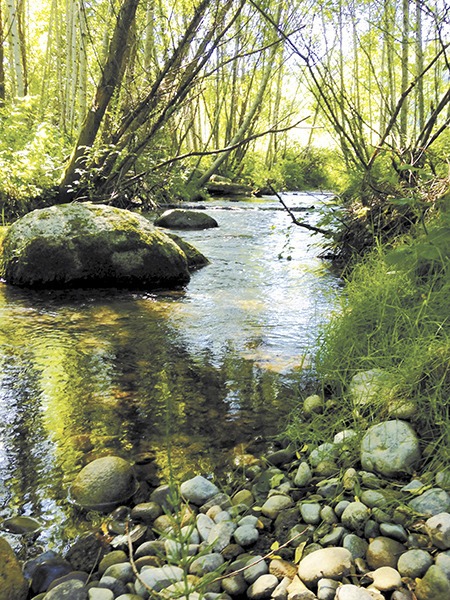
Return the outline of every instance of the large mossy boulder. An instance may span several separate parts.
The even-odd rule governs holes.
[[[191,230],[213,228],[218,227],[217,221],[212,217],[200,211],[181,209],[170,209],[165,212],[155,220],[155,225],[161,227],[172,229]]]
[[[0,537],[0,600],[25,600],[28,596],[28,585],[24,577],[19,563],[12,549],[8,543],[4,538]]]
[[[136,492],[136,481],[132,466],[125,460],[116,456],[109,456],[93,460],[79,472],[72,484],[70,491],[71,499],[83,508],[97,510],[108,510],[128,500]]]
[[[60,205],[33,211],[15,222],[9,229],[3,242],[2,273],[7,283],[30,287],[102,287],[106,286],[140,288],[172,287],[187,283],[190,278],[189,270],[190,262],[182,248],[171,238],[157,229],[143,216],[126,210],[86,202]]]

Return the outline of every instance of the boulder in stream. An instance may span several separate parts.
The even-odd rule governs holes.
[[[81,203],[76,202],[33,211],[15,222],[9,229],[3,242],[2,273],[7,283],[28,287],[123,287],[140,288],[173,287],[187,283],[190,279],[189,266],[198,266],[198,258],[194,265],[177,242],[154,227],[145,217],[127,210],[87,202]]]
[[[126,502],[136,492],[136,483],[132,466],[125,460],[116,456],[109,456],[93,460],[79,472],[72,484],[70,492],[71,498],[75,503],[86,509],[101,510],[109,510],[122,503]]]
[[[156,219],[154,224],[157,226],[171,229],[190,230],[213,228],[218,227],[217,221],[212,217],[200,211],[181,209],[170,209],[166,211]]]

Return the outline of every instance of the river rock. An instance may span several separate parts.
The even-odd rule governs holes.
[[[157,568],[143,568],[140,574],[140,579],[143,581],[136,580],[135,586],[137,594],[145,598],[148,598],[148,592],[143,584],[146,585],[156,592],[158,592],[172,584],[183,579],[184,573],[180,567],[167,565]]]
[[[42,528],[42,524],[37,521],[37,520],[27,516],[16,516],[14,517],[8,518],[3,521],[2,526],[3,529],[12,533],[19,534],[25,534],[33,533],[38,531]]]
[[[111,590],[103,588],[93,587],[88,590],[88,600],[114,600],[114,594]]]
[[[450,547],[450,515],[447,511],[443,513],[440,513],[428,519],[425,524],[427,532],[433,544],[438,548],[444,550]]]
[[[380,423],[371,427],[364,436],[361,443],[361,462],[363,469],[376,472],[387,477],[394,477],[398,475],[402,475],[406,472],[411,472],[420,458],[419,442],[415,432],[410,424],[402,421],[393,420]]]
[[[308,417],[313,415],[322,413],[324,411],[325,403],[324,399],[320,395],[315,394],[307,397],[303,403],[303,413]]]
[[[323,578],[318,581],[317,588],[317,596],[318,600],[334,600],[335,598],[336,591],[339,586],[339,582],[331,579]]]
[[[252,187],[247,185],[234,182],[224,177],[215,175],[205,185],[206,190],[213,196],[228,196],[232,197],[241,196],[252,196],[254,191]]]
[[[129,562],[124,562],[120,563],[113,564],[107,568],[103,575],[106,577],[112,577],[126,583],[132,582],[134,579],[134,575],[132,567]]]
[[[432,488],[427,490],[422,494],[410,500],[408,504],[412,509],[418,513],[429,516],[433,516],[445,512],[450,512],[450,496],[446,491],[439,488]]]
[[[295,576],[291,583],[287,586],[287,600],[316,600],[316,595],[312,591],[308,589],[298,576]]]
[[[437,565],[432,565],[428,570],[422,579],[418,580],[415,590],[415,594],[418,600],[442,600],[450,598],[450,581],[442,570]]]
[[[375,570],[380,567],[388,566],[396,569],[399,558],[407,549],[404,545],[397,541],[383,536],[381,536],[372,540],[369,545],[366,555],[367,562],[370,568]]]
[[[166,234],[171,240],[175,242],[185,255],[187,260],[189,270],[195,270],[207,265],[210,261],[196,248],[185,240],[179,236],[171,232],[166,232]]]
[[[113,565],[125,562],[127,561],[127,557],[126,553],[122,550],[116,550],[109,553],[103,557],[98,566],[98,574],[103,575],[108,568]]]
[[[401,586],[402,582],[400,574],[397,570],[393,568],[388,566],[384,566],[379,568],[372,572],[367,574],[373,581],[373,585],[377,590],[384,591],[390,591],[395,589]]]
[[[337,448],[335,444],[327,442],[318,446],[318,447],[311,451],[309,458],[309,461],[312,467],[317,467],[321,462],[326,461],[333,462],[336,456]]]
[[[58,585],[45,594],[43,600],[88,600],[88,590],[84,584],[80,581],[73,578],[72,580],[66,581]]]
[[[244,578],[240,573],[233,576],[226,577],[221,581],[222,589],[228,594],[233,597],[243,595],[247,591],[248,585]]]
[[[74,203],[34,210],[18,220],[9,228],[3,244],[3,276],[9,284],[33,287],[47,287],[102,286],[151,288],[160,287],[171,287],[187,283],[190,279],[188,262],[185,254],[175,242],[152,225],[145,217],[127,210],[86,202]]]
[[[346,508],[343,513],[341,517],[342,524],[349,529],[358,533],[363,533],[365,524],[369,518],[370,512],[368,508],[361,502],[351,502]]]
[[[246,561],[245,566],[245,570],[243,573],[244,578],[247,583],[251,585],[260,577],[268,573],[269,572],[269,568],[262,556],[257,555],[253,557]]]
[[[300,505],[300,513],[304,522],[307,524],[316,525],[320,523],[321,519],[321,505],[316,502],[305,502]]]
[[[271,519],[275,519],[279,515],[281,511],[293,506],[292,498],[288,496],[275,494],[269,497],[264,503],[262,507],[262,514],[267,517]]]
[[[193,478],[183,482],[180,487],[180,492],[184,499],[193,504],[200,506],[206,502],[212,497],[220,491],[217,486],[210,481],[200,475],[198,475]]]
[[[335,600],[373,600],[373,596],[369,592],[363,588],[350,584],[346,584],[339,587],[336,592]]]
[[[222,555],[218,553],[209,553],[199,557],[194,560],[190,565],[189,569],[189,573],[200,577],[206,574],[206,573],[210,573],[220,568],[224,563],[224,559]]]
[[[257,529],[253,526],[249,524],[248,525],[244,524],[239,526],[234,532],[234,538],[237,544],[244,548],[246,548],[256,543],[259,537],[259,533]]]
[[[352,565],[352,557],[350,552],[344,548],[331,547],[317,550],[308,555],[300,561],[298,569],[298,574],[301,580],[308,586],[316,584],[320,578],[340,579],[349,573]]]
[[[298,487],[303,487],[308,485],[312,479],[313,476],[310,468],[307,462],[303,461],[299,465],[294,478],[294,484]]]
[[[173,229],[190,230],[212,228],[218,227],[218,224],[216,220],[205,213],[198,211],[183,209],[171,209],[166,211],[154,221],[155,226]]]
[[[368,547],[368,542],[364,539],[352,533],[350,533],[344,537],[343,542],[343,547],[350,551],[353,559],[360,558],[365,558]]]
[[[135,491],[135,481],[132,466],[125,460],[116,456],[107,456],[93,461],[83,468],[75,479],[71,487],[71,497],[76,503],[85,508],[99,510],[107,510],[128,500]]]
[[[0,600],[25,600],[28,595],[28,584],[23,576],[21,567],[12,549],[6,540],[0,536]]]
[[[389,373],[381,369],[372,369],[366,371],[360,372],[354,375],[349,386],[349,394],[354,406],[359,407],[376,405],[380,405],[380,401],[386,393],[391,387],[392,378]]]
[[[412,579],[423,577],[427,570],[433,563],[433,559],[429,553],[421,549],[410,549],[399,557],[397,567],[398,571],[402,577],[408,577]]]
[[[207,542],[212,548],[214,552],[222,552],[230,543],[232,535],[236,528],[236,524],[231,521],[223,521],[214,525],[211,530],[209,534]]]
[[[250,586],[247,591],[247,597],[251,600],[263,600],[271,597],[272,593],[278,585],[278,579],[273,575],[269,573],[261,576],[252,584]]]

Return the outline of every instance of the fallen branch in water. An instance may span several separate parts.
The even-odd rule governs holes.
[[[297,220],[297,219],[292,211],[286,204],[282,198],[269,182],[267,182],[267,186],[271,191],[277,198],[292,219],[293,223],[299,226],[312,231],[328,236],[332,236],[333,234],[331,231],[316,227],[306,223]]]

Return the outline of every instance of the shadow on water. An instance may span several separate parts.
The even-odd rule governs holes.
[[[222,227],[204,232],[191,232],[185,236],[213,260],[210,266],[194,274],[191,283],[183,290],[148,294],[114,290],[31,292],[0,284],[0,518],[20,512],[40,518],[47,524],[39,541],[53,546],[74,536],[80,525],[76,509],[66,502],[68,486],[80,468],[95,458],[115,453],[133,461],[150,458],[146,476],[150,486],[168,478],[167,447],[171,448],[171,467],[178,479],[197,473],[219,473],[229,466],[230,456],[238,445],[274,435],[282,421],[299,400],[305,356],[318,323],[332,301],[326,290],[336,285],[331,276],[319,277],[309,267],[318,260],[307,248],[305,233],[290,230],[285,215],[269,211],[226,211],[218,204],[214,211]],[[289,259],[279,255],[289,251]]]

